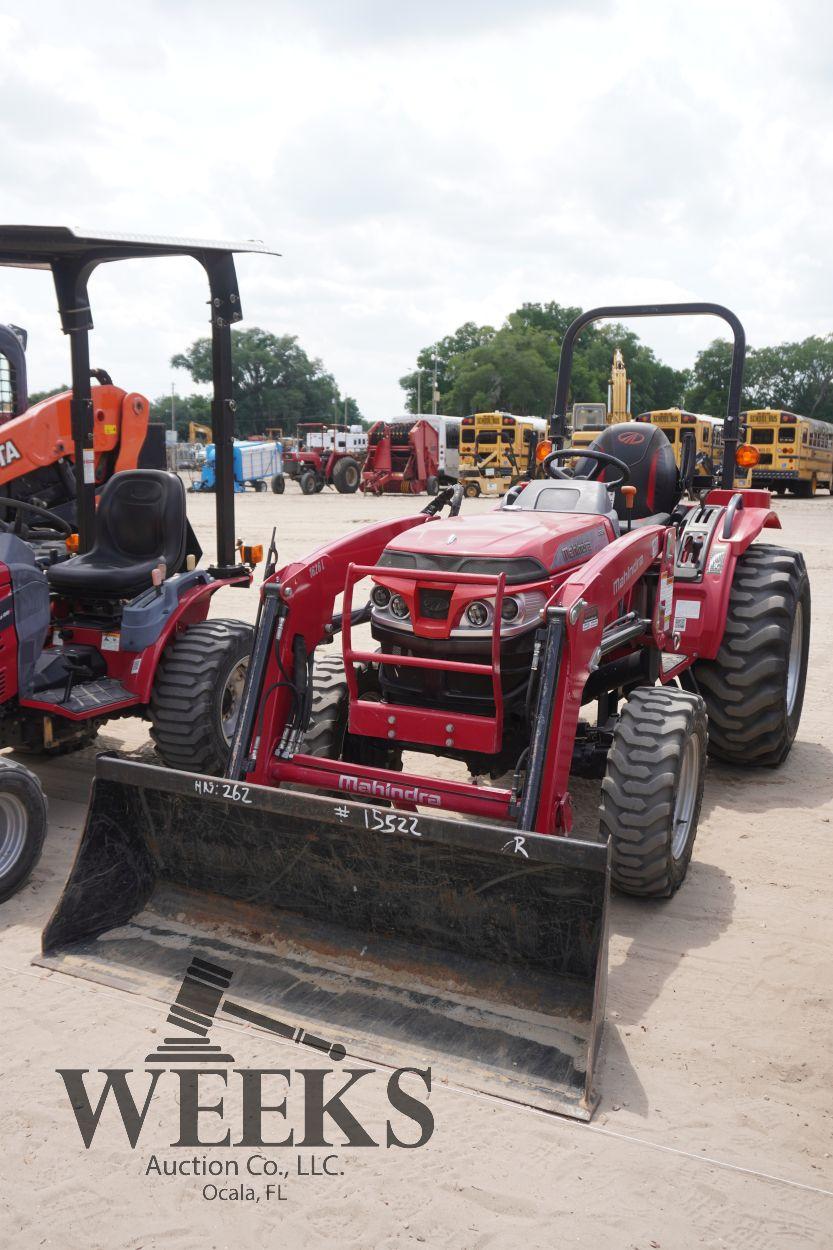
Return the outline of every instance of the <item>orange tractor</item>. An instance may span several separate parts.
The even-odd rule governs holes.
[[[86,448],[80,462],[76,463],[72,413],[73,393],[70,389],[28,406],[25,355],[26,334],[17,327],[0,326],[0,496],[53,511],[73,522],[79,476],[99,489],[117,472],[130,468],[165,468],[164,437],[161,427],[149,425],[149,402],[143,395],[117,387],[103,369],[89,369],[89,377],[97,383],[89,387],[89,401],[92,417],[92,446]],[[25,537],[26,508],[17,509],[19,532]]]

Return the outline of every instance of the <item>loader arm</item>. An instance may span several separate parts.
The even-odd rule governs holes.
[[[303,653],[310,656],[316,647],[332,638],[331,626],[337,596],[343,591],[350,563],[375,564],[385,547],[397,535],[433,519],[422,511],[413,516],[371,526],[316,551],[304,559],[285,566],[264,583],[261,609],[240,719],[230,758],[230,776],[262,784],[269,782],[268,765],[285,730],[297,696],[291,685],[296,676],[296,648],[302,643]]]
[[[4,424],[0,433],[0,486],[8,485],[32,472],[66,460],[73,464],[75,456],[71,422],[72,391],[45,399]],[[115,471],[137,467],[141,449],[147,434],[150,407],[147,399],[137,393],[129,393],[111,384],[93,387],[94,437],[93,442],[97,482],[102,482]],[[104,457],[111,457],[109,465]]]

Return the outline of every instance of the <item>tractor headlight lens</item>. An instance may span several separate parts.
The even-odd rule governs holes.
[[[484,628],[489,622],[491,614],[489,607],[485,602],[479,601],[473,601],[466,609],[466,617],[471,626],[478,628]]]
[[[517,598],[511,597],[507,597],[503,599],[501,610],[501,617],[503,621],[510,622],[515,621],[518,617],[520,613],[520,604]]]
[[[404,598],[400,594],[395,594],[390,599],[389,607],[392,614],[399,619],[405,619],[409,614],[408,606]]]
[[[374,605],[381,609],[385,608],[389,603],[391,599],[391,593],[386,587],[379,585],[375,585],[371,593],[371,598]]]

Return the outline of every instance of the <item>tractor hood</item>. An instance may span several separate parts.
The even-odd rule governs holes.
[[[542,513],[502,510],[481,516],[442,519],[404,532],[389,543],[378,563],[387,567],[451,569],[461,572],[501,572],[492,562],[505,563],[509,581],[532,581],[574,564],[583,563],[610,542],[613,536],[609,523],[602,516],[571,513]]]

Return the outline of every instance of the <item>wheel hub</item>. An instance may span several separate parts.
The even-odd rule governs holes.
[[[788,716],[792,715],[794,708],[797,694],[802,663],[803,641],[803,603],[798,602],[793,622],[788,660],[786,692],[786,707]]]
[[[238,720],[249,660],[246,656],[234,666],[228,676],[223,691],[220,714],[222,731],[226,741],[230,743]]]
[[[0,878],[10,871],[19,859],[24,848],[28,823],[25,806],[15,795],[3,794],[0,798]]]
[[[687,741],[681,766],[673,815],[672,838],[672,855],[675,860],[680,858],[684,852],[689,836],[696,805],[700,767],[700,740],[696,734],[692,734]]]

